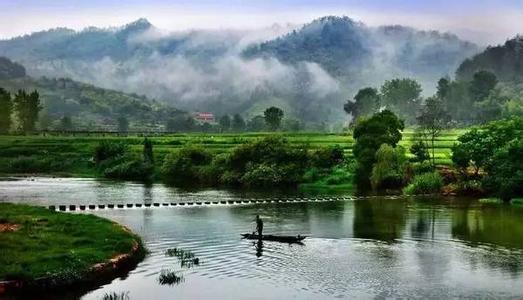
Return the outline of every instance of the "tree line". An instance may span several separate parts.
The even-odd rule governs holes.
[[[38,114],[42,108],[39,95],[36,90],[30,93],[23,90],[20,90],[13,95],[2,88],[0,88],[0,133],[7,133],[16,125],[15,129],[22,132],[31,132],[35,130],[35,126],[38,119]]]

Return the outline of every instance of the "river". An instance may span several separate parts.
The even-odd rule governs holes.
[[[486,205],[471,199],[449,198],[373,197],[364,199],[335,198],[331,201],[176,206],[123,209],[99,209],[87,212],[114,220],[127,226],[141,236],[150,252],[143,262],[127,275],[100,287],[80,294],[81,299],[100,299],[105,293],[124,292],[132,299],[291,299],[380,298],[439,298],[462,297],[484,298],[497,297],[523,297],[523,206]],[[45,205],[196,202],[210,202],[296,196],[271,193],[244,193],[221,190],[182,190],[158,184],[118,183],[88,179],[46,178],[0,180],[0,201]],[[303,245],[292,245],[269,242],[257,243],[240,239],[240,233],[253,231],[255,214],[260,214],[264,221],[266,233],[308,236]],[[201,263],[190,267],[182,266],[177,258],[164,255],[166,250],[174,247],[193,252]],[[161,285],[158,280],[162,270],[173,270],[184,279],[176,285]]]

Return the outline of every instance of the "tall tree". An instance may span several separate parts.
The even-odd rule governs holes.
[[[272,106],[274,107],[267,108],[264,113],[265,122],[270,131],[274,131],[278,130],[280,128],[282,119],[284,115],[284,111],[279,108]]]
[[[70,131],[74,130],[74,126],[71,117],[66,115],[65,117],[64,115],[60,121],[60,130],[65,131]]]
[[[354,98],[354,101],[348,100],[344,106],[344,110],[349,114],[351,114],[353,118],[352,122],[355,122],[359,117],[367,115],[371,115],[379,110],[380,102],[380,98],[377,89],[369,87],[360,89]]]
[[[235,114],[233,117],[232,126],[233,130],[237,131],[241,131],[245,130],[246,125],[244,119],[239,114]]]
[[[397,114],[401,118],[410,123],[415,122],[415,115],[418,110],[421,103],[421,99],[420,97],[422,90],[421,85],[416,80],[406,78],[402,79],[394,79],[385,82],[381,88],[382,102],[387,108]]]
[[[223,115],[219,120],[219,124],[222,131],[228,131],[230,129],[231,125],[231,119],[229,115]]]
[[[145,138],[143,144],[144,145],[143,150],[143,158],[144,162],[152,164],[154,163],[153,146],[152,142],[149,139]]]
[[[435,168],[435,140],[448,125],[450,121],[450,117],[444,108],[443,103],[438,97],[432,97],[427,99],[423,107],[422,107],[420,115],[417,117],[418,125],[424,141],[431,142],[427,148],[432,149],[432,164]]]
[[[125,116],[121,115],[117,120],[118,132],[121,133],[127,133],[129,130],[129,122],[127,118]]]
[[[476,102],[481,101],[487,98],[498,82],[497,78],[495,74],[491,72],[482,70],[484,71],[479,71],[475,73],[471,82],[470,81],[469,89],[472,100]]]
[[[42,108],[40,104],[39,94],[36,90],[29,94],[27,94],[24,90],[20,90],[15,94],[14,101],[14,106],[20,125],[20,130],[27,132],[34,131],[39,112]]]
[[[357,122],[353,134],[355,142],[353,149],[353,154],[357,163],[355,178],[356,183],[359,189],[365,189],[370,187],[370,178],[373,166],[376,160],[376,153],[383,143],[395,147],[402,137],[401,131],[404,129],[404,123],[392,112],[388,110],[383,111],[375,114],[371,117],[367,119],[363,119]]]
[[[441,99],[445,99],[449,94],[450,90],[450,84],[451,82],[449,78],[447,77],[443,77],[438,81],[437,88],[437,94],[436,92],[437,97]]]
[[[11,117],[13,105],[10,93],[5,90],[1,88],[0,89],[0,133],[5,133],[9,132],[11,125]]]

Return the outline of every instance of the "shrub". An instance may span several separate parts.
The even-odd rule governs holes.
[[[143,160],[134,158],[136,159],[126,160],[113,166],[109,167],[103,171],[104,176],[108,178],[128,180],[135,180],[146,181],[150,180],[152,175],[154,171],[154,168],[152,164],[143,161]]]
[[[430,156],[426,146],[424,142],[420,140],[412,144],[410,148],[410,152],[414,155],[414,159],[412,160],[414,161],[422,163],[428,160],[429,160]]]
[[[443,180],[440,175],[436,172],[432,172],[430,173],[426,173],[419,175],[415,176],[412,181],[408,186],[403,189],[404,193],[409,195],[422,194],[438,193],[443,186]]]
[[[165,158],[162,168],[162,172],[167,180],[178,182],[193,181],[201,181],[205,178],[204,173],[204,167],[210,164],[212,160],[212,154],[203,148],[195,146],[187,146],[175,152],[168,154]]]
[[[95,146],[93,153],[93,160],[98,167],[102,162],[107,160],[111,160],[124,155],[128,151],[128,147],[126,144],[104,140]]]
[[[371,178],[371,184],[374,190],[383,189],[398,188],[403,185],[404,179],[405,168],[407,164],[407,161],[404,148],[400,146],[394,147],[383,143],[376,153],[376,161],[372,169]]]
[[[322,148],[317,150],[312,153],[311,158],[311,166],[318,168],[331,168],[344,162],[344,154],[343,149],[338,145],[334,145],[336,146]]]
[[[58,171],[63,170],[66,166],[68,162],[64,161],[55,161],[49,158],[29,157],[21,156],[23,157],[19,157],[11,159],[10,160],[7,167],[8,167],[9,172],[18,173],[36,173],[43,172]]]

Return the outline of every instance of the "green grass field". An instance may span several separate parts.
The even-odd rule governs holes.
[[[69,175],[85,177],[91,177],[95,175],[90,161],[94,146],[102,140],[122,141],[131,145],[131,149],[137,153],[142,151],[143,137],[138,136],[116,137],[118,136],[84,135],[44,136],[40,135],[26,136],[0,136],[0,173],[6,174],[23,173],[47,173],[57,175]],[[263,137],[274,133],[207,134],[199,133],[190,133],[186,134],[180,134],[148,137],[153,141],[156,164],[160,165],[165,155],[170,152],[189,144],[201,145],[206,149],[219,153],[226,152],[243,143]],[[321,133],[278,133],[287,138],[289,142],[297,147],[307,146],[312,149],[336,145],[342,146],[347,157],[352,157],[353,138],[349,135]],[[435,156],[438,164],[450,164],[450,148],[455,142],[456,138],[467,130],[451,130],[444,133],[437,139]],[[408,130],[403,133],[403,140],[399,143],[408,149],[412,141],[414,135],[413,131]]]
[[[92,215],[61,213],[42,208],[4,203],[0,203],[0,224],[16,226],[16,230],[0,232],[0,280],[31,280],[43,277],[74,278],[81,275],[95,264],[105,262],[117,255],[131,252],[136,242],[141,243],[139,238],[114,222]]]

